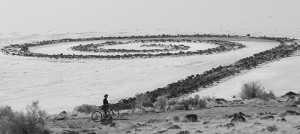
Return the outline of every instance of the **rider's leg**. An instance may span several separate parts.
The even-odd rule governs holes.
[[[105,116],[106,116],[108,111],[108,107],[104,106],[106,107],[103,107],[103,111]]]

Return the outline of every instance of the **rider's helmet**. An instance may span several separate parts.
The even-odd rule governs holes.
[[[107,97],[108,95],[109,94],[105,94],[104,97]]]

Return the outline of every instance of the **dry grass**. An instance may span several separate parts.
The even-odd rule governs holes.
[[[274,93],[273,92],[273,91],[268,92],[270,93],[265,92],[264,87],[257,81],[253,81],[248,83],[243,84],[241,91],[240,96],[242,99],[247,99],[260,98],[265,100],[274,99],[275,97]]]
[[[158,109],[165,110],[166,108],[167,102],[167,98],[164,97],[164,96],[161,96],[157,97],[157,100],[154,104],[154,106]]]
[[[151,101],[149,96],[147,94],[143,93],[139,94],[136,94],[135,97],[136,98],[135,102],[135,106],[136,108],[149,107],[153,107],[153,105]]]
[[[260,83],[256,81],[254,81],[247,83],[243,84],[240,95],[242,99],[247,99],[258,98],[263,94],[264,90],[264,89]]]
[[[51,133],[45,127],[44,120],[42,119],[46,117],[46,115],[47,115],[45,111],[40,109],[38,105],[38,101],[35,101],[31,103],[33,104],[27,106],[26,112],[16,112],[12,110],[9,106],[0,107],[0,125],[1,133],[18,134],[46,134]]]
[[[203,96],[202,99],[205,100],[209,102],[215,100],[215,97],[207,96]]]
[[[97,107],[98,106],[94,105],[83,104],[74,108],[74,111],[81,113],[88,114],[92,113]]]

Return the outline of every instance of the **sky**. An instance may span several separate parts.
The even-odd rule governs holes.
[[[92,31],[103,32],[116,32],[141,30],[150,33],[156,30],[174,31],[179,33],[183,32],[192,33],[230,33],[243,34],[248,33],[296,37],[300,37],[300,0],[0,0],[0,33],[26,32],[33,33],[40,33],[50,31],[59,33],[68,32],[88,32]]]

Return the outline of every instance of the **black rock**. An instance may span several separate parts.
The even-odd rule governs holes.
[[[63,120],[67,119],[67,112],[66,111],[62,111],[59,115],[58,113],[58,116],[56,120]]]
[[[160,119],[151,119],[146,122],[148,123],[160,123],[165,121],[161,119]]]
[[[295,93],[290,91],[290,92],[287,93],[283,96],[296,96],[300,94]]]
[[[205,121],[204,123],[203,121],[203,125],[205,125],[209,123],[209,121]]]
[[[287,122],[285,118],[283,118],[281,119],[276,120],[279,122]]]
[[[55,120],[64,120],[68,118],[65,117],[59,117]]]
[[[217,128],[219,127],[223,127],[223,125],[218,125]]]
[[[188,131],[181,131],[176,134],[190,134],[190,132]]]
[[[143,131],[140,129],[136,128],[135,131]]]
[[[254,125],[261,125],[261,123],[257,122],[255,122]]]
[[[292,128],[296,128],[298,131],[300,129],[300,125],[298,125]]]
[[[78,134],[80,133],[76,131],[64,130],[63,130],[63,134]]]
[[[238,113],[236,113],[228,116],[228,118],[232,118],[236,116],[244,116],[242,117],[246,116],[244,113],[240,112]]]
[[[79,131],[81,132],[89,132],[91,130],[83,129],[81,130]]]
[[[116,127],[116,122],[112,122],[110,125],[110,127]]]
[[[173,119],[174,122],[179,122],[180,120],[181,119],[177,116],[174,116]]]
[[[180,129],[182,128],[177,125],[172,125],[174,126],[169,127],[169,129]]]
[[[287,110],[285,113],[288,115],[299,115],[300,113],[297,112],[292,110]]]
[[[228,128],[228,129],[232,127],[236,127],[235,126],[233,123],[229,123],[223,126]]]
[[[198,131],[195,131],[195,133],[202,133],[204,132],[200,130],[196,130]]]
[[[156,133],[154,134],[162,134],[168,131],[169,130],[162,130],[160,131],[159,131]]]
[[[241,113],[237,113],[232,115],[233,116],[233,120],[232,118],[231,123],[238,122],[246,122],[246,119],[244,117],[245,114],[244,114],[240,112]]]
[[[268,126],[267,125],[266,130],[270,132],[274,132],[278,131],[278,129],[276,125],[272,125],[274,126]]]
[[[169,122],[167,121],[180,122],[180,118],[177,116],[170,116],[172,117],[168,117],[166,121]]]
[[[271,115],[268,115],[261,118],[261,120],[263,120],[274,119],[275,117]]]
[[[195,114],[188,114],[185,116],[186,120],[187,118],[189,122],[197,122],[198,120],[198,116]]]
[[[215,100],[218,102],[226,102],[228,101],[223,98],[216,98]]]
[[[67,114],[67,112],[65,111],[63,111],[59,114]]]
[[[286,107],[297,107],[297,105],[293,104],[289,105],[284,106]]]

